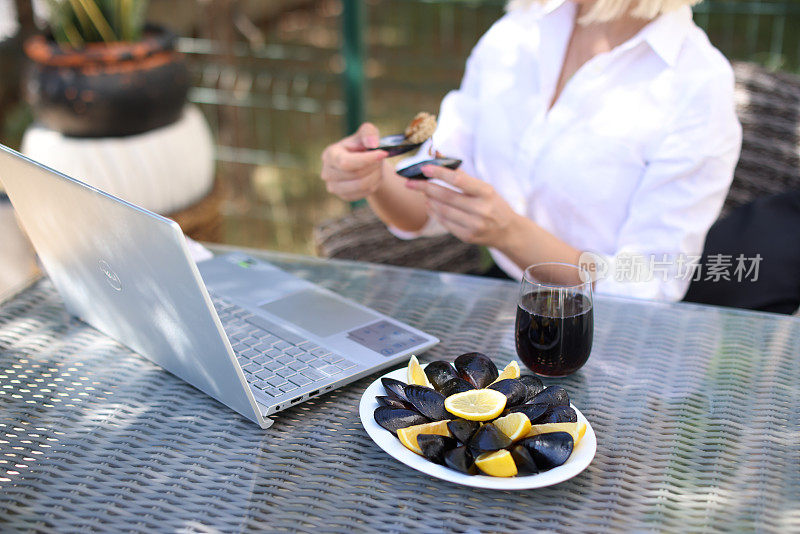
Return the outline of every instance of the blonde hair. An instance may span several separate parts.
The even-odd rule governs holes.
[[[579,22],[585,24],[596,22],[607,22],[618,18],[630,10],[632,16],[639,18],[650,20],[664,13],[670,12],[687,5],[692,6],[698,4],[702,0],[596,0],[595,4],[590,8],[587,14],[582,17]],[[505,9],[510,10],[531,5],[535,3],[545,4],[550,0],[509,0]]]

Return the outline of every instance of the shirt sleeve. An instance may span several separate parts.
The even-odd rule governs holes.
[[[735,112],[733,90],[733,72],[729,69],[698,84],[694,92],[683,100],[665,134],[650,153],[642,179],[629,204],[629,214],[619,233],[616,254],[603,258],[608,262],[606,276],[599,279],[596,286],[597,292],[673,301],[682,299],[691,280],[691,262],[697,262],[701,254],[707,232],[719,214],[731,183],[741,147],[741,127]]]

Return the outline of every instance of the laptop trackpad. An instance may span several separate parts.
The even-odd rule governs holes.
[[[352,305],[328,294],[314,289],[306,289],[273,301],[258,306],[262,309],[276,316],[284,319],[322,338],[344,331],[348,330],[379,318],[379,316]]]

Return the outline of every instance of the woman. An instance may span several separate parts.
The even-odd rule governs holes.
[[[594,269],[609,271],[595,283],[597,292],[679,301],[688,287],[691,261],[701,254],[705,234],[719,213],[729,187],[741,144],[741,129],[734,110],[732,69],[693,21],[690,6],[698,0],[580,0],[548,2],[521,0],[510,3],[507,13],[481,39],[470,56],[460,90],[449,93],[441,104],[438,129],[424,150],[434,150],[465,161],[457,171],[428,166],[423,171],[432,181],[411,181],[398,176],[382,151],[366,151],[378,145],[379,131],[371,124],[324,150],[322,175],[329,191],[348,201],[366,198],[374,211],[396,234],[407,238],[446,231],[467,242],[488,246],[498,267],[517,279],[526,265],[548,261],[586,263],[585,251],[595,252]]]

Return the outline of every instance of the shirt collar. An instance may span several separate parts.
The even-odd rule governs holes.
[[[648,43],[651,48],[671,67],[675,65],[683,45],[685,39],[692,24],[692,12],[690,6],[683,6],[679,9],[661,15],[650,23],[640,32],[639,37]]]
[[[657,55],[670,66],[674,66],[676,62],[684,41],[692,24],[692,12],[690,6],[682,6],[676,10],[660,15],[643,28],[637,35],[621,46],[623,48],[631,48],[645,41]],[[548,0],[535,14],[538,19],[557,14],[567,16],[574,16],[574,10],[561,10],[561,8],[574,3],[569,0]]]

